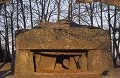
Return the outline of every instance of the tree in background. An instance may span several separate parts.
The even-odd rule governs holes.
[[[0,62],[3,62],[4,55],[3,52],[2,47],[1,44],[2,46],[1,41],[1,36],[0,37]],[[0,33],[1,34],[1,30]]]
[[[12,0],[8,3],[3,5],[1,5],[0,23],[0,27],[3,31],[2,32],[3,37],[4,35],[4,39],[2,36],[2,38],[4,41],[6,49],[6,59],[10,59],[10,50],[14,55],[15,35],[15,31],[18,30],[23,29],[32,28],[40,22],[54,22],[61,19],[65,19],[76,22],[77,23],[82,25],[86,25],[99,27],[104,29],[109,30],[109,32],[111,39],[111,46],[110,50],[111,50],[113,54],[113,58],[115,65],[117,59],[120,59],[120,51],[119,53],[120,47],[120,9],[117,7],[109,5],[99,2],[85,3],[81,3],[77,4],[76,5],[75,0]]]

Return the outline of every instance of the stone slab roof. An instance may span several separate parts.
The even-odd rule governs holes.
[[[76,0],[76,3],[79,3],[88,2],[86,3],[91,2],[98,2],[96,1],[102,2],[107,4],[116,6],[120,7],[120,0]]]

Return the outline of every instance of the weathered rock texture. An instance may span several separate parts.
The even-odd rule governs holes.
[[[97,1],[102,2],[110,5],[119,6],[120,8],[120,0],[76,0],[77,3],[86,2],[84,3],[88,2],[86,3],[93,2],[99,2]]]
[[[70,70],[75,71],[73,70],[96,71],[100,71],[100,72],[108,70],[114,67],[113,66],[113,65],[110,53],[108,50],[110,46],[110,38],[107,31],[104,30],[99,28],[93,27],[81,26],[75,23],[67,21],[60,21],[56,23],[54,23],[44,22],[39,24],[38,26],[33,29],[27,30],[22,30],[17,32],[16,35],[16,52],[15,73],[34,72],[35,69],[37,71],[35,72],[44,71],[56,71],[65,69],[66,70]],[[33,54],[34,52],[34,56]]]
[[[41,70],[52,70],[52,72],[55,68],[55,66],[56,58],[49,57],[45,56],[41,56],[40,69]]]
[[[80,68],[83,70],[87,71],[88,70],[87,66],[88,64],[86,63],[88,63],[86,55],[82,55],[80,59],[80,63],[79,61],[80,65]]]
[[[120,76],[120,68],[114,68],[116,69],[111,69],[108,73],[107,75],[110,76]]]
[[[19,49],[109,49],[110,45],[109,46],[110,42],[110,41],[109,37],[108,32],[102,29],[98,29],[85,27],[69,27],[74,25],[70,24],[70,23],[65,24],[67,23],[56,23],[58,24],[52,23],[48,23],[48,26],[43,24],[42,27],[43,28],[37,28],[29,30],[24,30],[20,32],[19,33],[16,37],[16,48]]]
[[[74,56],[76,57],[70,57],[70,65],[69,69],[71,70],[75,70],[80,69],[80,57],[78,56]]]
[[[88,53],[88,70],[91,71],[104,71],[109,70],[114,67],[111,56],[111,52],[107,50],[90,50]]]
[[[33,53],[28,50],[17,50],[16,53],[15,67],[15,73],[22,74],[20,73],[25,73],[23,74],[28,73],[33,73],[34,71],[33,57]]]
[[[41,59],[41,55],[37,54],[34,55],[35,59],[34,59],[36,66],[36,70],[34,71],[39,72],[40,68],[41,68],[40,65]]]

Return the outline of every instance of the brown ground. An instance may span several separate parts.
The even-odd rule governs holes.
[[[11,75],[10,72],[10,63],[2,64],[0,62],[0,78],[120,78],[120,76],[119,75],[109,76],[102,75],[98,74],[89,73],[85,72],[87,73],[35,73],[27,75],[26,74],[18,75]]]
[[[10,74],[10,63],[0,63],[0,78],[4,78],[4,76],[6,76]]]

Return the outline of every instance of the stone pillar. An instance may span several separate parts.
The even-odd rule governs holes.
[[[79,64],[80,60],[79,62],[80,57],[78,56],[73,56],[75,57],[70,57],[70,64],[69,69],[72,70],[80,69],[80,62]]]
[[[53,71],[55,69],[55,65],[56,59],[55,57],[42,56],[41,57],[40,66],[40,70],[48,70]]]
[[[80,58],[80,66],[81,70],[83,70],[87,71],[87,58],[85,54],[83,54]]]
[[[94,71],[101,72],[109,70],[114,67],[114,65],[112,59],[111,52],[107,50],[90,50],[88,53],[88,70],[90,71]]]
[[[19,74],[32,73],[34,72],[34,68],[33,57],[33,53],[29,50],[17,50],[16,53],[15,58],[16,56],[15,63],[15,74]]]
[[[40,71],[40,67],[41,55],[39,54],[35,54],[35,62],[36,68],[36,72],[39,72]]]

